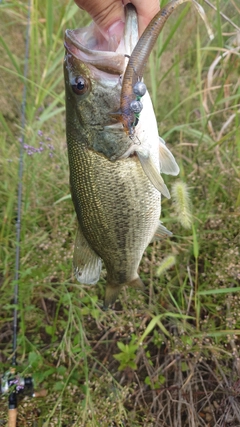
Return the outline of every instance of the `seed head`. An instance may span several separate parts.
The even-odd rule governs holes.
[[[187,229],[191,228],[192,224],[192,219],[191,204],[187,186],[186,183],[185,183],[181,181],[177,181],[172,187],[172,197],[175,210],[177,219],[183,227]]]
[[[157,270],[156,275],[159,276],[164,272],[169,269],[173,266],[175,265],[176,261],[175,256],[171,255],[169,255],[163,260]]]

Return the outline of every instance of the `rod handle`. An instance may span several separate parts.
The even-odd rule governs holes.
[[[17,419],[17,408],[13,409],[9,409],[8,414],[8,427],[16,427]]]

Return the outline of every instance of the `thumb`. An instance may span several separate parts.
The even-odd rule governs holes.
[[[75,3],[82,9],[86,10],[90,15],[93,19],[101,32],[107,40],[113,35],[120,40],[123,32],[125,18],[124,15],[124,9],[123,4],[121,0],[75,0]]]

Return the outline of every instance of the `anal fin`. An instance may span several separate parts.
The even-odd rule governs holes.
[[[165,226],[164,227],[160,221],[159,220],[159,224],[157,229],[153,237],[151,242],[158,241],[172,236],[172,232],[168,230]]]
[[[85,284],[92,285],[97,283],[99,279],[102,267],[102,262],[100,258],[94,251],[90,246],[79,227],[76,236],[75,243],[73,259],[73,263],[74,273],[76,278],[80,283]]]

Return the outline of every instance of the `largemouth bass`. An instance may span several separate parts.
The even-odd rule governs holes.
[[[179,171],[176,161],[158,134],[157,124],[149,94],[145,94],[142,99],[143,108],[133,137],[129,137],[121,123],[114,121],[113,113],[119,110],[122,82],[128,59],[138,40],[138,26],[136,12],[132,5],[127,5],[124,35],[118,47],[112,39],[108,45],[92,22],[87,28],[66,31],[65,42],[66,52],[64,64],[66,95],[66,126],[70,175],[70,187],[78,221],[78,229],[75,244],[73,263],[76,277],[82,284],[95,284],[99,279],[103,260],[107,273],[104,305],[107,306],[115,301],[119,292],[124,285],[143,288],[143,284],[137,272],[144,250],[152,240],[172,234],[159,222],[161,210],[161,193],[170,198],[169,193],[162,179],[160,172],[177,175]],[[143,166],[138,155],[138,148],[143,154],[147,153],[148,160]]]

